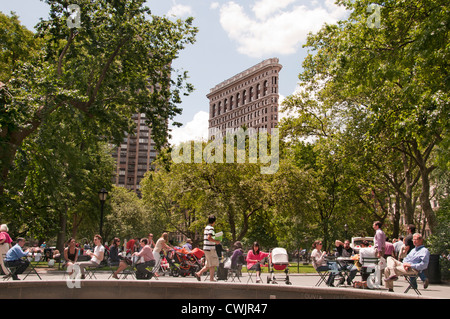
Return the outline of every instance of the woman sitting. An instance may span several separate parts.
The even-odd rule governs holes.
[[[311,254],[311,258],[313,267],[319,272],[326,271],[330,271],[330,273],[326,284],[329,286],[334,286],[334,279],[336,275],[339,271],[337,264],[334,262],[328,262],[326,259],[327,253],[322,251],[322,241],[315,241],[312,246],[313,250]]]
[[[77,261],[78,257],[78,253],[79,249],[76,247],[76,243],[74,238],[70,238],[67,243],[67,247],[64,250],[64,267],[67,267],[69,274],[72,274],[73,266]]]
[[[254,243],[251,250],[247,253],[247,269],[250,270],[255,270],[256,272],[256,281],[258,284],[261,280],[260,276],[261,270],[261,264],[260,262],[270,254],[263,252],[260,251],[259,243],[258,242],[254,242]]]

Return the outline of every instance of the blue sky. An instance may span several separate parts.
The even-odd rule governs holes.
[[[194,24],[199,30],[196,43],[183,50],[173,66],[181,72],[188,71],[190,77],[189,82],[194,85],[195,91],[189,96],[182,99],[183,114],[177,117],[176,121],[183,123],[183,127],[172,129],[172,144],[187,140],[207,138],[209,102],[206,96],[215,85],[252,66],[268,58],[278,57],[283,67],[279,75],[279,90],[281,99],[295,92],[302,62],[307,53],[307,48],[302,48],[308,33],[318,31],[325,22],[332,23],[345,18],[347,14],[344,9],[335,5],[333,0],[165,0],[148,0],[147,4],[153,14],[184,18],[191,16],[195,18]],[[47,5],[39,0],[0,0],[0,11],[7,14],[11,11],[15,11],[24,26],[33,31],[40,18],[47,18],[49,10]]]

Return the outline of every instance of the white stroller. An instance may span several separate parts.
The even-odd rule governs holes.
[[[287,251],[283,248],[275,248],[270,251],[269,257],[269,270],[270,274],[267,279],[268,285],[271,281],[274,285],[277,283],[274,272],[274,270],[284,270],[286,275],[285,280],[286,285],[293,285],[289,280],[289,274],[288,276],[289,271],[288,269],[289,263]]]

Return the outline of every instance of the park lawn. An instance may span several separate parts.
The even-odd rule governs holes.
[[[299,266],[296,262],[292,262],[289,266],[289,273],[293,274],[298,273],[303,274],[312,273],[316,273],[316,271],[312,265],[311,264],[305,265],[304,266],[301,262]],[[53,267],[48,266],[48,262],[46,261],[41,261],[36,264],[35,265],[36,268],[58,269],[58,264],[56,261]],[[268,273],[268,266],[266,263],[266,265],[262,267],[262,273]],[[109,266],[105,266],[103,270],[109,270],[110,268]],[[243,272],[247,272],[247,270],[245,266],[243,268]],[[274,272],[284,272],[282,271],[274,270],[276,271]]]
[[[304,274],[309,273],[316,273],[316,271],[312,265],[311,264],[305,265],[301,264],[298,266],[297,267],[297,263],[290,263],[289,268],[289,273],[293,274],[296,273]],[[268,273],[268,267],[266,264],[263,268],[262,266],[262,273]],[[243,271],[247,271],[246,267],[244,265],[243,270]],[[282,272],[284,271],[279,271],[275,270],[275,272]]]

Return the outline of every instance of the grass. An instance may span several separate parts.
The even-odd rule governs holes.
[[[316,273],[316,271],[312,265],[311,264],[305,265],[304,266],[301,262],[299,266],[297,262],[291,262],[289,266],[289,273],[293,274],[298,273],[302,274],[311,273]],[[50,267],[48,266],[48,262],[44,261],[42,261],[35,264],[35,268],[42,269],[52,269],[57,270],[58,268],[58,264],[59,263],[55,262],[54,266]],[[266,264],[262,269],[262,273],[268,273],[268,265]],[[104,268],[104,270],[110,270],[109,266],[107,266],[102,268]],[[282,272],[280,271],[275,271],[278,272]]]
[[[309,273],[317,273],[313,266],[311,264],[305,265],[302,264],[302,263],[298,266],[299,265],[295,262],[291,262],[288,268],[289,269],[289,273],[293,274],[296,273],[304,274]],[[261,268],[262,272],[263,273],[268,273],[268,269],[267,265]],[[275,272],[282,272],[280,271],[276,271],[275,269]]]

